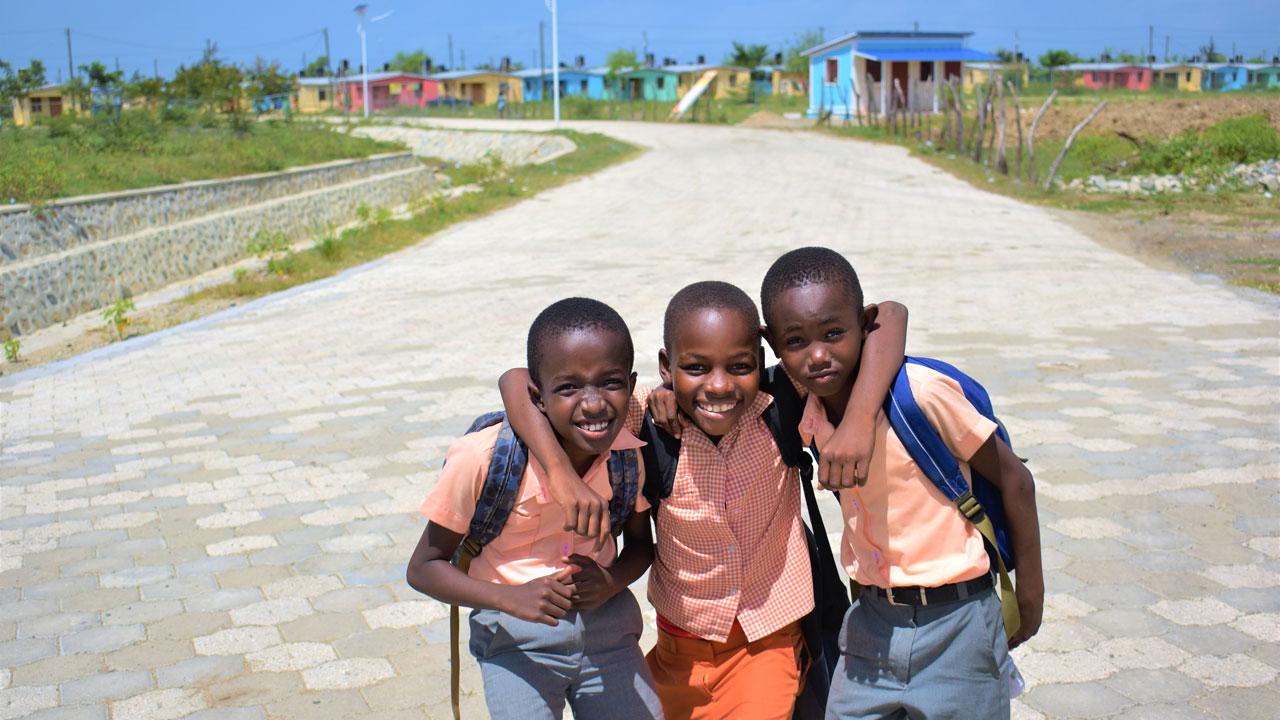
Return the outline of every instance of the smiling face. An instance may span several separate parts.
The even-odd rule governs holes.
[[[539,373],[530,389],[532,400],[546,415],[574,466],[582,474],[596,458],[609,450],[623,425],[636,376],[632,371],[630,349],[616,333],[605,329],[588,328],[569,331],[544,341]]]
[[[660,351],[659,362],[662,379],[672,385],[678,407],[709,437],[718,438],[728,433],[757,396],[760,384],[760,348],[758,330],[753,321],[732,310],[709,307],[691,311],[681,319],[671,338],[671,347]]]
[[[766,335],[772,348],[790,376],[824,401],[825,405],[842,411],[848,399],[858,367],[866,323],[862,308],[851,306],[849,294],[839,286],[827,283],[815,283],[780,291],[771,308],[771,323],[766,329]]]

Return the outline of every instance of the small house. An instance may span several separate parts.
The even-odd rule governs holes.
[[[997,56],[965,47],[970,32],[861,31],[850,33],[805,50],[801,54],[809,59],[809,117],[817,117],[826,112],[847,117],[873,109],[882,114],[894,108],[903,108],[915,111],[939,111],[941,103],[934,84],[963,76],[964,65],[969,62],[993,62],[999,60]]]
[[[522,79],[513,74],[494,70],[459,70],[438,73],[430,77],[440,84],[440,96],[469,101],[475,105],[487,105],[497,103],[500,97],[504,97],[508,103],[519,103],[524,101]]]
[[[1058,68],[1057,70],[1075,74],[1074,84],[1091,90],[1108,89],[1121,89],[1142,92],[1150,91],[1153,72],[1150,67],[1123,63],[1075,63]]]
[[[1280,62],[1274,62],[1271,64],[1260,64],[1252,66],[1249,72],[1249,79],[1248,83],[1250,88],[1259,89],[1280,89]]]
[[[295,83],[295,95],[293,106],[296,111],[302,113],[311,113],[338,109],[338,80],[325,77],[298,77]]]
[[[1211,63],[1205,65],[1202,75],[1202,89],[1207,90],[1228,91],[1244,89],[1248,86],[1249,67],[1242,63]]]
[[[784,65],[774,65],[762,65],[754,68],[754,76],[762,79],[752,81],[752,86],[758,94],[764,95],[787,96],[803,96],[807,94],[807,88],[808,72],[788,72]]]
[[[398,107],[423,107],[440,95],[440,84],[432,78],[423,74],[394,71],[373,72],[367,75],[371,112]],[[358,74],[334,79],[336,98],[340,107],[350,112],[363,111],[365,75]],[[310,112],[323,108],[322,104],[329,101],[328,92],[319,81],[329,82],[323,78],[307,78],[307,84],[299,83],[301,88],[309,88],[308,93],[314,93],[313,100],[307,102],[307,109],[303,110],[302,90],[299,93],[299,111]]]
[[[560,98],[579,97],[595,100],[606,99],[606,80],[607,68],[587,68],[581,64],[573,67],[560,67],[559,74]],[[523,82],[523,102],[537,102],[553,98],[553,69],[549,67],[544,69],[534,68],[518,71],[513,74]]]
[[[612,98],[622,100],[635,100],[669,102],[678,101],[677,89],[680,75],[668,67],[645,67],[624,69],[618,72],[608,83],[608,91]]]
[[[716,71],[703,96],[721,100],[733,93],[745,93],[749,88],[751,81],[751,70],[744,67],[700,63],[667,65],[663,69],[678,75],[676,91],[677,99],[684,96],[707,71]]]
[[[13,119],[15,126],[24,126],[33,124],[37,119],[56,117],[65,112],[73,112],[81,110],[74,96],[67,92],[65,84],[51,84],[35,89],[20,97],[12,99]]]
[[[1202,88],[1202,70],[1198,66],[1182,63],[1160,63],[1152,66],[1153,74],[1152,87],[1159,90],[1183,92],[1200,92]]]
[[[1025,87],[1029,81],[1029,67],[1027,63],[1000,62],[974,62],[963,65],[962,86],[966,92],[971,92],[974,87],[986,86],[994,75],[1000,75],[1004,80],[1012,82],[1019,88]]]

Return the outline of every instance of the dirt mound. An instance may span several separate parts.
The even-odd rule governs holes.
[[[1138,138],[1149,137],[1167,139],[1188,129],[1202,130],[1224,119],[1259,114],[1267,116],[1271,125],[1280,131],[1280,97],[1252,96],[1237,97],[1216,95],[1192,96],[1185,98],[1121,101],[1111,100],[1103,111],[1085,130],[1084,134],[1111,134],[1121,131]],[[1037,138],[1062,138],[1069,134],[1072,128],[1089,113],[1098,101],[1079,97],[1057,98],[1038,126]],[[1027,124],[1039,106],[1037,101],[1023,119]]]
[[[744,119],[739,125],[745,127],[791,128],[812,123],[803,119],[788,119],[768,110],[761,110]]]

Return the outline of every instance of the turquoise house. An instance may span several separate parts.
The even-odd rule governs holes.
[[[1248,86],[1249,78],[1249,66],[1242,63],[1217,63],[1206,65],[1201,77],[1204,90],[1232,91],[1244,89]]]
[[[965,62],[996,62],[999,57],[965,47],[971,32],[861,31],[850,33],[805,50],[800,54],[809,58],[809,117],[817,117],[826,111],[836,116],[849,117],[872,110],[882,114],[895,107],[918,111],[939,111],[941,102],[936,91],[937,84],[953,77],[958,81],[964,76],[963,67]]]
[[[1272,63],[1274,64],[1264,65],[1260,64],[1252,66],[1249,72],[1249,87],[1257,89],[1280,89],[1280,64]]]
[[[582,97],[593,100],[607,99],[606,78],[607,68],[562,67],[559,71],[560,94],[561,98],[572,97]],[[553,97],[553,70],[549,67],[545,69],[534,68],[518,71],[514,74],[521,79],[524,86],[524,102],[536,102]]]
[[[607,85],[607,91],[612,99],[674,102],[678,100],[679,73],[660,67],[643,67],[621,70]]]

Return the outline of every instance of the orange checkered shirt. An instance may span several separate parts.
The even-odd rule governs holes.
[[[671,495],[660,502],[656,523],[656,551],[648,586],[649,599],[659,614],[671,623],[706,640],[725,642],[736,619],[751,642],[804,617],[813,607],[812,577],[801,516],[798,472],[784,463],[774,440],[761,416],[773,398],[762,391],[731,431],[716,444],[695,427],[684,431]],[[649,389],[637,389],[628,414],[627,427],[638,434]]]

